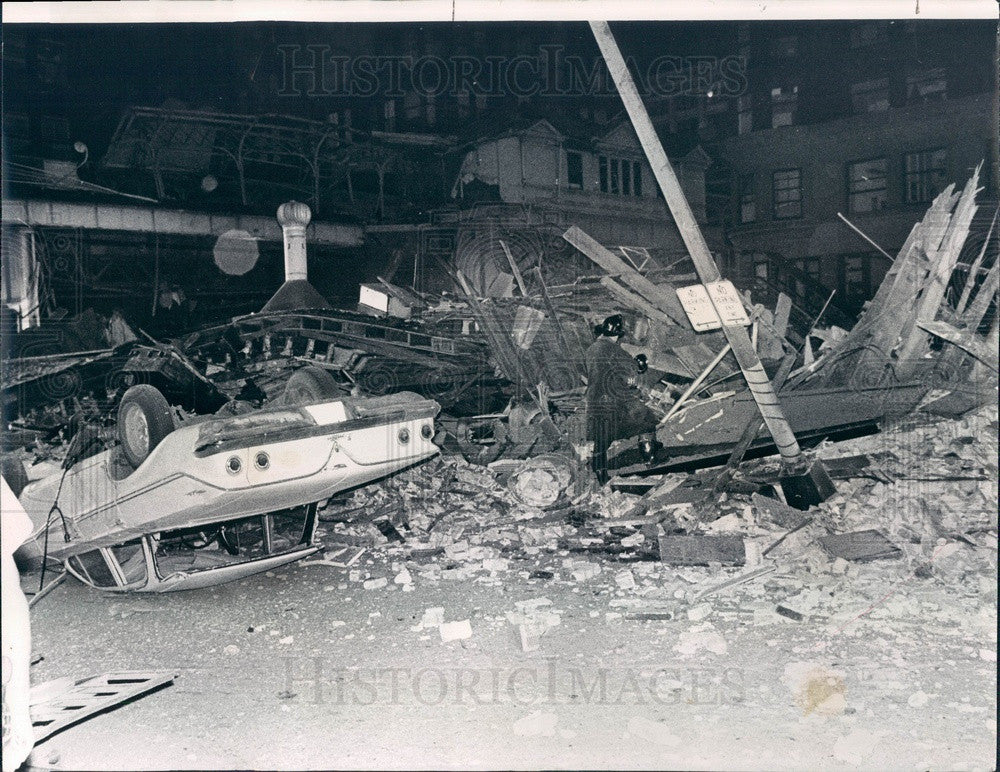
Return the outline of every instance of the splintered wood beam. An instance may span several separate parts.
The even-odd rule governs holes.
[[[600,282],[618,301],[631,308],[640,311],[650,318],[659,321],[670,324],[677,324],[674,320],[659,309],[641,297],[631,292],[610,277],[603,277]]]
[[[701,281],[705,284],[721,280],[721,275],[665,151],[662,146],[607,22],[591,21],[590,26],[656,179]],[[799,470],[807,466],[806,460],[777,399],[776,393],[744,328],[736,325],[723,325],[722,330],[745,377],[748,387],[781,456],[783,468]]]
[[[512,271],[514,278],[523,297],[527,297],[528,294],[525,283],[515,260],[508,246],[505,241],[501,240],[499,242],[505,254]]]
[[[786,293],[780,292],[778,297],[774,312],[774,321],[773,328],[777,336],[782,339],[786,338],[792,305],[791,299]]]
[[[703,370],[681,395],[671,407],[664,417],[660,421],[658,426],[664,426],[669,420],[687,401],[694,393],[700,389],[702,385],[711,373],[722,360],[731,350],[731,346],[727,343],[706,366]]]
[[[931,262],[931,268],[921,296],[917,303],[915,315],[909,319],[901,332],[899,347],[896,352],[897,372],[902,378],[916,369],[916,361],[922,357],[928,343],[927,335],[917,332],[917,322],[928,322],[934,320],[942,304],[952,273],[968,234],[972,219],[977,209],[975,202],[980,170],[978,166],[974,173],[965,186],[937,249],[928,251],[927,255]]]
[[[961,295],[955,307],[955,316],[961,316],[965,310],[972,292],[975,287],[981,267],[995,227],[1000,209],[995,211],[990,227],[984,240],[982,248],[970,267],[966,281]]]
[[[992,364],[989,360],[989,344],[971,330],[960,330],[945,321],[938,320],[931,322],[918,322],[917,326],[927,332],[953,345],[987,365]]]
[[[611,276],[619,279],[668,317],[672,323],[687,325],[686,317],[673,288],[658,286],[641,274],[619,257],[591,237],[577,226],[572,226],[563,234],[563,238],[587,256]]]

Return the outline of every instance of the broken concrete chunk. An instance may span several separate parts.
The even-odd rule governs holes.
[[[759,521],[766,523],[772,523],[783,529],[790,530],[802,526],[811,516],[778,500],[755,492],[751,497],[752,508]]]
[[[538,598],[515,602],[516,609],[523,614],[527,614],[544,607],[551,606],[553,601],[545,597],[540,597]]]
[[[586,562],[575,562],[572,574],[574,580],[580,582],[589,580],[597,576],[601,573],[601,567],[599,564]]]
[[[780,615],[794,621],[803,621],[805,617],[802,613],[783,605],[778,605],[775,610]]]
[[[472,634],[471,624],[469,620],[463,620],[444,623],[439,625],[439,631],[442,642],[447,642],[471,638]]]
[[[678,643],[674,647],[674,651],[684,656],[693,656],[705,651],[721,656],[727,652],[728,646],[722,635],[715,630],[711,623],[706,623],[691,628],[681,633]]]
[[[439,627],[444,621],[444,607],[433,607],[425,610],[420,623],[421,627],[426,628]]]
[[[713,613],[713,608],[711,604],[707,603],[702,603],[687,609],[687,615],[688,619],[693,622],[701,622]]]
[[[626,590],[634,589],[636,585],[635,579],[632,573],[629,569],[624,569],[615,574],[615,581],[619,588]]]
[[[891,543],[880,531],[872,529],[844,534],[839,534],[822,537],[818,540],[823,549],[834,558],[840,557],[848,561],[867,561],[879,559],[898,558],[902,556],[901,550]]]
[[[389,580],[385,577],[366,579],[363,584],[364,589],[368,590],[379,589],[387,586]]]
[[[670,535],[660,535],[659,540],[660,558],[662,562],[674,565],[707,565],[714,562],[724,565],[742,565],[746,562],[743,536],[732,534],[708,536]]]

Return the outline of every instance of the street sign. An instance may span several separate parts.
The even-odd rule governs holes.
[[[745,326],[751,323],[745,311],[741,297],[731,281],[722,280],[705,284],[697,284],[677,289],[677,296],[695,331],[698,332],[719,329],[723,326]]]

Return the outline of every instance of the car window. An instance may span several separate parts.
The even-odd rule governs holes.
[[[145,557],[140,540],[136,540],[111,548],[111,551],[118,563],[127,585],[145,582],[147,574]]]
[[[96,587],[113,587],[117,585],[113,574],[107,563],[101,550],[95,550],[68,559],[71,566],[79,572]]]

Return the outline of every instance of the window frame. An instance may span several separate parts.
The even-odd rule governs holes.
[[[803,181],[802,171],[801,167],[790,167],[788,168],[776,169],[772,171],[772,216],[774,220],[785,220],[802,219],[804,210]],[[794,171],[797,175],[798,183],[797,188],[778,188],[778,174],[789,173]],[[784,215],[779,214],[779,208],[780,204],[786,204],[792,201],[795,201],[798,205],[796,214]],[[778,190],[798,190],[798,198],[780,202],[778,200]]]
[[[738,210],[740,224],[749,224],[757,221],[756,200],[756,173],[750,172],[738,176]],[[749,217],[746,215],[748,203],[751,208],[751,212]]]
[[[944,67],[928,67],[907,73],[906,80],[906,90],[905,101],[907,105],[922,104],[940,101],[948,101],[948,69]],[[921,85],[939,81],[944,85],[942,89],[933,91],[928,94],[918,94],[914,95],[914,91],[919,91]]]
[[[933,200],[945,187],[948,173],[948,147],[935,147],[903,154],[903,199],[906,204],[924,204]],[[915,198],[911,198],[911,177],[915,177],[922,190],[929,188],[921,179],[934,174],[936,171],[941,175],[941,189],[930,189]],[[910,158],[927,156],[932,157],[938,153],[942,154],[941,167],[931,166],[911,172],[909,168]],[[933,165],[933,159],[929,162]]]
[[[580,190],[584,189],[583,155],[580,151],[565,150],[566,162],[566,179],[567,187],[571,189]],[[575,159],[575,163],[578,164],[576,171],[578,171],[578,180],[574,180],[573,170],[570,160],[571,157]]]
[[[850,95],[853,114],[858,115],[871,114],[885,112],[891,108],[890,95],[890,85],[888,76],[864,81],[850,82]],[[884,106],[880,106],[876,109],[872,109],[870,100],[866,99],[870,94],[881,93],[885,93]],[[865,97],[863,109],[858,106],[860,97]]]
[[[799,89],[799,83],[788,83],[790,84],[773,86],[770,92],[771,116],[771,129],[795,125],[798,111]],[[787,112],[789,116],[788,123],[776,123],[776,116]],[[789,94],[785,95],[786,88],[789,90]],[[775,91],[780,92],[775,95]]]
[[[626,156],[619,156],[604,154],[598,154],[599,180],[599,189],[601,193],[618,197],[642,198],[642,162]]]
[[[882,211],[886,208],[888,197],[890,169],[888,156],[879,156],[855,161],[849,161],[845,166],[847,201],[847,208],[850,214],[865,214]],[[884,171],[882,177],[883,187],[857,190],[852,189],[854,184],[852,177],[852,170],[856,167],[879,161],[884,164]],[[883,192],[880,207],[873,206],[867,209],[856,208],[854,196],[868,194],[879,191]]]

